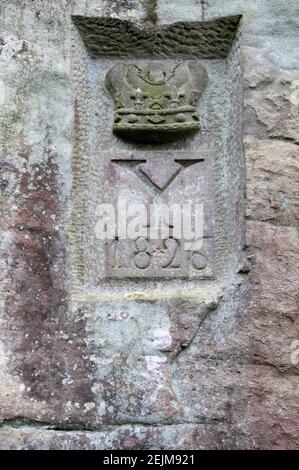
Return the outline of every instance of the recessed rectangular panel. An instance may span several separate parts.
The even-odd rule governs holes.
[[[105,253],[105,278],[211,278],[213,274],[213,241],[214,221],[213,184],[213,151],[185,151],[117,152],[113,151],[101,153],[101,159],[106,161],[105,170],[102,181],[104,186],[102,200],[96,209],[95,226],[97,251]],[[112,240],[111,231],[113,222],[115,225],[115,235]],[[104,237],[110,229],[109,240]]]

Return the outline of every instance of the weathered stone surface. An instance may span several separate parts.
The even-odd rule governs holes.
[[[241,15],[228,16],[224,18],[218,18],[204,22],[178,22],[166,26],[145,28],[138,28],[130,22],[107,18],[98,18],[73,15],[73,21],[78,28],[86,46],[93,57],[100,57],[104,56],[122,58],[130,57],[141,58],[149,56],[170,58],[178,56],[186,58],[194,58],[198,57],[211,59],[220,57],[225,58],[230,50]]]
[[[151,449],[171,450],[174,448],[178,450],[206,449],[212,439],[214,449],[220,449],[222,445],[222,431],[221,426],[217,429],[210,425],[181,425],[172,426],[161,426],[157,427],[147,426],[121,426],[115,429],[111,428],[98,432],[74,431],[71,432],[55,431],[44,429],[36,429],[24,426],[14,429],[10,427],[3,426],[0,445],[1,450],[15,449],[20,450],[67,450],[71,449],[82,450],[108,450],[112,449],[141,450]]]
[[[0,449],[246,449],[299,449],[298,368],[299,361],[298,298],[298,84],[298,2],[294,0],[253,1],[189,0],[183,3],[175,0],[54,1],[1,1],[0,74],[0,136],[1,151],[0,174],[1,214]],[[90,235],[83,230],[93,225],[89,209],[97,198],[101,168],[90,164],[90,156],[99,144],[98,130],[105,129],[105,147],[117,148],[107,117],[110,97],[105,92],[102,78],[112,65],[109,61],[93,67],[71,17],[100,17],[134,22],[141,35],[153,25],[205,20],[243,15],[237,32],[229,36],[222,59],[204,60],[210,80],[198,109],[203,131],[193,150],[214,145],[218,152],[215,159],[216,253],[216,280],[122,280],[102,282],[102,272],[94,283],[97,267]],[[246,166],[246,246],[243,199],[245,176],[241,147],[244,143]],[[239,130],[243,106],[244,96],[243,141]],[[164,185],[167,173],[159,175],[158,185]],[[171,150],[185,151],[186,142]],[[211,49],[219,51],[220,43]]]
[[[298,147],[289,142],[279,141],[275,142],[269,141],[263,139],[257,142],[248,142],[247,163],[247,215],[251,219],[267,222],[280,226],[290,226],[294,227],[298,226],[299,220],[299,193],[298,188],[299,172]]]

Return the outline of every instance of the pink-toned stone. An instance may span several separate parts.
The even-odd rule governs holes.
[[[280,141],[276,142],[264,140],[250,144],[247,153],[247,215],[249,219],[264,221],[277,225],[297,227],[299,221],[299,170],[298,147],[290,143]]]

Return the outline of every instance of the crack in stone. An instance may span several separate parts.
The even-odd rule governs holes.
[[[67,433],[78,432],[96,433],[97,432],[105,432],[119,428],[131,426],[133,428],[142,426],[151,428],[174,427],[184,425],[192,425],[209,424],[225,422],[227,418],[205,417],[192,421],[184,420],[168,423],[152,423],[140,421],[131,422],[122,421],[107,425],[87,425],[85,426],[72,424],[63,426],[47,422],[33,420],[23,417],[18,418],[4,419],[0,424],[0,430],[6,428],[16,429],[29,428],[33,429]]]
[[[200,0],[201,2],[202,16],[202,20],[205,20],[205,12],[206,14],[205,10],[206,4],[206,0]]]
[[[172,358],[172,363],[173,365],[180,355],[184,352],[184,353],[188,350],[189,350],[195,339],[201,327],[208,315],[214,311],[219,307],[222,300],[221,296],[217,301],[206,307],[206,310],[199,322],[198,326],[192,337],[186,347],[182,347]]]
[[[143,0],[143,4],[146,14],[145,23],[149,26],[155,26],[157,22],[158,18],[157,11],[157,0]]]

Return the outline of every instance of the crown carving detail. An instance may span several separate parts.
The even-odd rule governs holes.
[[[200,125],[196,107],[197,102],[207,83],[207,72],[201,64],[193,64],[181,63],[173,65],[163,63],[139,64],[116,64],[106,75],[106,87],[109,91],[115,103],[115,114],[113,132],[122,137],[132,140],[148,142],[163,141],[181,137],[200,129]]]

